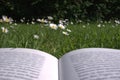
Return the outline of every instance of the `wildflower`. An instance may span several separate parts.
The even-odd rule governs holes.
[[[69,20],[67,19],[65,19],[65,24],[68,25],[69,24]]]
[[[62,33],[65,35],[69,35],[68,32],[63,31]]]
[[[64,19],[66,20],[59,20],[59,24],[69,25],[68,24],[68,19]]]
[[[71,30],[69,29],[65,29],[69,32],[71,32]]]
[[[39,36],[35,34],[34,37],[34,39],[39,39]]]
[[[25,20],[25,17],[23,17],[23,20]]]
[[[85,28],[87,26],[84,25],[81,27]]]
[[[59,24],[63,24],[63,21],[61,20],[59,20]]]
[[[17,23],[14,23],[14,25],[17,25]]]
[[[1,27],[3,33],[8,33],[8,29],[4,27]]]
[[[13,22],[14,21],[10,16],[9,18],[10,22]]]
[[[65,29],[65,26],[61,24],[58,25],[58,27],[62,28],[60,29]]]
[[[102,26],[105,27],[104,23]]]
[[[35,24],[36,23],[32,21],[31,24]]]
[[[70,24],[73,24],[73,22],[70,22]]]
[[[2,16],[3,21],[5,22],[9,22],[9,18],[6,16]]]
[[[101,27],[101,24],[98,24],[97,27]]]
[[[48,16],[49,21],[50,20],[53,20],[53,17],[52,16]]]
[[[42,21],[40,20],[42,19],[37,19],[38,22]]]
[[[107,21],[104,22],[107,23]]]
[[[0,22],[3,22],[2,18],[1,20],[0,18]]]
[[[83,20],[79,20],[77,21],[81,23],[82,21]]]
[[[14,28],[14,26],[10,26],[10,28]]]
[[[103,23],[103,21],[100,21],[100,23]]]
[[[9,24],[12,24],[14,22],[9,22]]]
[[[37,19],[37,21],[43,23],[47,23],[48,21],[44,19]]]
[[[50,26],[51,29],[53,29],[57,30],[58,26],[55,24],[51,23]]]
[[[26,24],[29,25],[28,21]]]
[[[116,24],[120,24],[120,21],[116,20],[115,21]]]
[[[32,17],[32,21],[35,21],[34,17],[33,19]]]
[[[3,15],[2,18],[4,22],[12,22],[14,20],[12,18],[8,18],[8,17]]]
[[[19,20],[22,22],[24,22],[24,20],[22,19]]]

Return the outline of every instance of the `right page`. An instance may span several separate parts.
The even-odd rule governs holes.
[[[84,49],[81,49],[73,51],[70,52],[66,54],[61,58],[60,57],[59,64],[59,79],[62,80],[120,80],[120,50],[114,49],[98,48],[88,48]]]

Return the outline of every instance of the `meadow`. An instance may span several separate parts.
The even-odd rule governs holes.
[[[6,23],[2,23],[1,21],[0,26],[0,48],[5,48],[5,47],[9,48],[10,47],[29,48],[41,50],[49,53],[59,58],[67,52],[77,49],[84,48],[98,47],[105,48],[111,48],[120,49],[120,25],[119,23],[111,22],[96,22],[92,23],[88,22],[70,23],[69,22],[66,26],[65,24],[65,28],[55,28],[55,26],[51,27],[50,26],[49,24],[39,23],[28,23],[30,24],[22,23],[10,23],[12,24]]]

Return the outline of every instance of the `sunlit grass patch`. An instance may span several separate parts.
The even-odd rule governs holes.
[[[29,48],[38,49],[49,53],[59,58],[61,56],[65,53],[75,49],[93,47],[99,47],[116,48],[120,49],[120,24],[109,22],[111,23],[106,22],[100,23],[88,23],[80,22],[82,23],[75,24],[71,24],[65,25],[65,27],[62,25],[56,29],[51,28],[49,24],[37,23],[34,24],[30,23],[29,24],[23,23],[11,23],[13,24],[5,23],[0,23],[0,47],[16,47]],[[5,34],[5,30],[2,29],[3,27],[9,31],[6,33]],[[55,27],[58,26],[57,23]]]

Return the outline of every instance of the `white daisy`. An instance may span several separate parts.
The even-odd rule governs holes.
[[[65,35],[69,35],[68,32],[63,31],[62,33]]]
[[[71,32],[71,30],[69,29],[65,29],[69,32]]]
[[[3,33],[8,33],[8,29],[4,27],[1,27]]]
[[[62,28],[60,29],[65,29],[65,26],[61,24],[58,25],[58,27]]]
[[[58,26],[55,24],[52,23],[49,25],[51,29],[53,29],[57,30]]]
[[[39,39],[39,36],[35,34],[34,37],[34,39]]]

